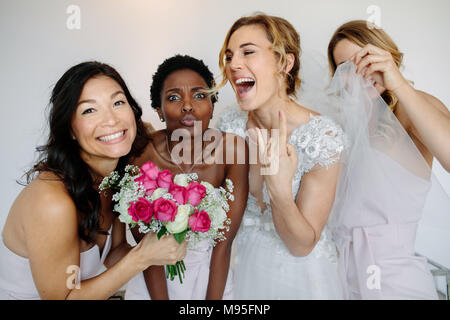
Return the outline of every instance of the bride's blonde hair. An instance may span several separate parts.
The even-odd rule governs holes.
[[[332,76],[336,72],[337,66],[333,56],[333,52],[337,44],[343,39],[347,39],[362,47],[368,44],[370,44],[389,52],[392,56],[394,61],[398,68],[402,67],[403,54],[399,50],[397,46],[388,34],[383,30],[372,24],[372,25],[364,20],[354,20],[341,25],[335,32],[330,41],[328,47],[328,56],[329,66]],[[397,98],[391,91],[387,90],[381,94],[382,98],[394,113],[398,102]]]
[[[214,90],[218,90],[226,84],[228,80],[226,76],[225,65],[225,54],[232,34],[241,27],[249,25],[259,25],[263,27],[266,32],[268,40],[272,43],[271,47],[278,59],[278,65],[279,73],[284,75],[286,86],[286,95],[296,97],[296,93],[300,86],[301,80],[299,76],[300,64],[300,56],[301,52],[299,35],[293,26],[286,20],[282,18],[274,16],[270,16],[262,13],[257,13],[250,16],[246,16],[239,19],[232,25],[227,34],[219,55],[219,64],[222,74],[222,79]],[[287,64],[287,54],[293,54],[294,58],[294,63],[292,69],[287,73],[284,72]]]

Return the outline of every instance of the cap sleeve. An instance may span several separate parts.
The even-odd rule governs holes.
[[[248,119],[248,113],[244,111],[240,110],[239,106],[231,106],[225,108],[218,116],[215,126],[215,128],[220,130],[224,132],[231,133],[238,135],[245,139],[246,124]]]
[[[345,135],[341,127],[330,118],[323,116],[315,116],[311,115],[311,120],[306,124],[298,128],[293,134],[293,139],[292,143],[295,147],[300,157],[302,168],[301,172],[305,173],[311,170],[315,166],[329,168],[327,167],[338,162],[345,147],[346,143]]]

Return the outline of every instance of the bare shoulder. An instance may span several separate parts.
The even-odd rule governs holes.
[[[233,153],[233,158],[235,158],[242,154],[245,155],[247,151],[246,151],[248,148],[246,140],[242,137],[236,134],[227,132],[220,132],[222,133],[224,153],[230,157],[229,152]]]
[[[245,139],[238,135],[233,133],[227,132],[222,132],[221,130],[222,137],[225,145],[229,144],[236,145],[240,143],[245,143]]]
[[[25,228],[29,223],[26,221],[33,221],[30,225],[34,228],[41,223],[45,224],[50,223],[54,226],[62,227],[65,225],[69,226],[73,224],[77,225],[77,213],[75,204],[69,194],[63,182],[53,173],[46,172],[40,174],[25,188],[22,201],[19,205],[22,212],[26,217],[23,221]]]
[[[227,170],[234,168],[237,170],[248,170],[249,156],[249,148],[246,140],[242,137],[236,134],[232,133],[228,133],[222,132],[223,142],[223,159],[226,166]]]
[[[57,230],[57,232],[64,232],[73,236],[73,232],[77,233],[77,214],[75,205],[62,182],[55,174],[45,172],[40,174],[29,184],[22,190],[12,205],[5,224],[3,232],[3,237],[6,245],[15,252],[24,257],[28,257],[28,243],[37,239],[34,235],[43,234],[53,234],[52,230]]]
[[[416,89],[416,93],[417,92],[421,95],[430,103],[441,111],[448,115],[450,115],[450,113],[447,107],[437,98],[432,95],[422,91]]]
[[[308,122],[312,119],[311,116],[318,116],[322,115],[317,112],[312,110],[305,106],[297,104],[296,108],[292,110],[295,110],[295,114],[290,114],[286,115],[288,118],[288,127],[290,121],[293,128],[302,125]]]

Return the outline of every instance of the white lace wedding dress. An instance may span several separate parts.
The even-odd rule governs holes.
[[[291,254],[276,232],[274,227],[268,193],[264,183],[263,188],[263,200],[267,207],[263,213],[257,203],[256,198],[249,193],[247,205],[241,225],[235,240],[233,252],[234,295],[235,299],[343,299],[343,291],[338,272],[336,245],[332,240],[329,228],[325,226],[318,242],[310,254],[304,257],[296,257]],[[337,161],[344,147],[344,135],[342,129],[334,121],[326,116],[311,116],[311,120],[293,131],[289,139],[289,143],[294,145],[298,156],[298,166],[292,182],[292,197],[296,198],[301,182],[302,176],[314,167],[327,167]],[[225,132],[233,133],[245,138],[246,125],[248,118],[247,112],[241,111],[236,105],[225,110],[219,117],[216,127]],[[319,197],[316,201],[322,201]]]

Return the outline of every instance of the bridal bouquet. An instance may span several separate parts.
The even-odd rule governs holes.
[[[190,247],[194,247],[197,242],[205,240],[215,245],[217,241],[225,240],[224,232],[229,230],[230,220],[225,213],[229,211],[228,200],[234,201],[232,180],[226,179],[226,188],[217,188],[205,181],[198,182],[197,173],[172,175],[169,170],[161,171],[152,161],[143,164],[141,168],[131,165],[126,166],[124,176],[121,178],[118,172],[114,171],[109,176],[105,177],[99,187],[101,191],[108,189],[117,191],[112,198],[115,202],[114,211],[118,213],[120,221],[134,227],[139,225],[139,232],[144,233],[151,231],[157,233],[158,239],[167,234],[172,234],[179,243],[186,239]],[[173,265],[166,266],[166,277],[173,280],[177,274],[181,282],[186,268],[182,260]]]

